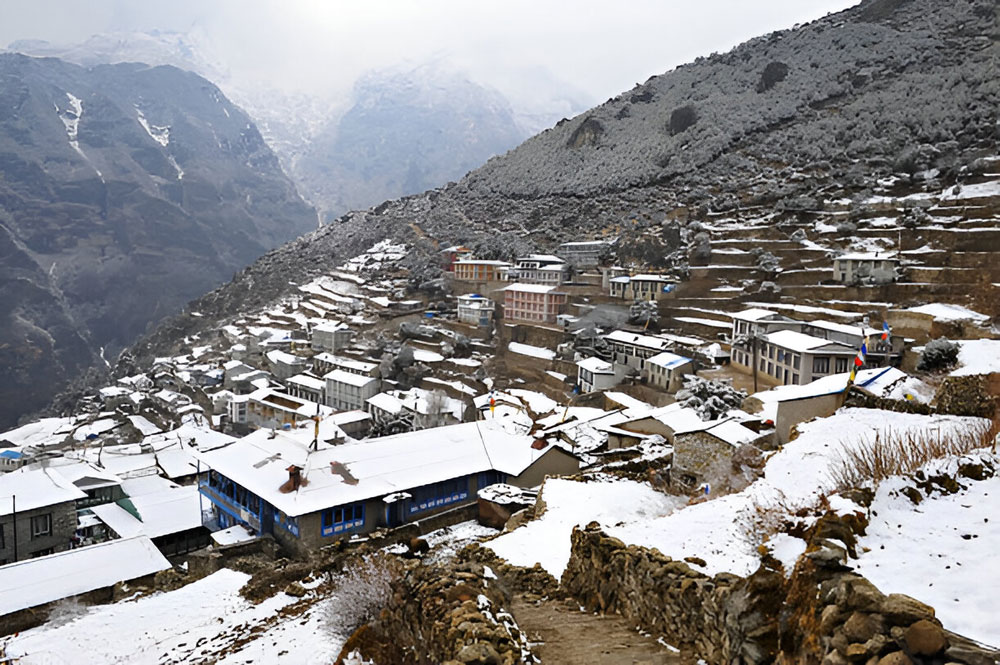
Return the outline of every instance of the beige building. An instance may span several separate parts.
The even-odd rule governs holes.
[[[663,298],[673,290],[675,282],[667,277],[657,275],[642,274],[630,276],[625,275],[609,278],[609,295],[614,298],[628,300],[658,301]]]
[[[466,259],[454,261],[454,279],[459,281],[482,282],[505,281],[507,277],[507,272],[512,267],[510,263],[497,260]]]
[[[756,360],[758,376],[770,384],[799,385],[809,383],[820,377],[849,371],[859,350],[842,343],[815,337],[791,330],[781,330],[764,336],[758,341],[756,350],[733,347],[730,363],[736,368],[751,373]]]

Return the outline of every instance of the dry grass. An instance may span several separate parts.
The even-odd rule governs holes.
[[[844,446],[839,459],[831,467],[830,473],[836,489],[842,490],[870,485],[876,486],[889,477],[913,472],[931,461],[949,456],[966,454],[974,450],[989,447],[996,451],[998,434],[1000,434],[1000,417],[991,421],[977,421],[960,430],[955,429],[945,432],[934,430],[877,433],[873,439],[864,440],[854,445]]]

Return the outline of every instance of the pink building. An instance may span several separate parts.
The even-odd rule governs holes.
[[[509,286],[502,290],[504,294],[504,317],[508,320],[547,323],[555,323],[557,315],[561,313],[562,309],[567,303],[568,293],[558,291],[558,287],[549,285],[516,283]]]

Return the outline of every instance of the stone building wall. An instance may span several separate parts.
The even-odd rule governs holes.
[[[32,558],[37,553],[52,549],[52,554],[68,550],[77,527],[77,517],[75,503],[71,501],[26,511],[18,511],[16,515],[16,537],[17,553],[16,560],[21,561]],[[0,562],[11,563],[15,561],[14,547],[15,543],[14,526],[14,516],[9,514],[0,518],[3,532],[2,548],[0,548]],[[32,528],[32,518],[48,514],[51,515],[51,531],[48,535],[33,537]]]

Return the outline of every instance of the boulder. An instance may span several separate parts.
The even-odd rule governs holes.
[[[942,628],[936,624],[925,619],[921,619],[910,626],[906,631],[904,637],[907,649],[911,653],[918,656],[934,656],[944,651],[948,646],[948,641]]]
[[[901,651],[896,651],[883,657],[878,661],[878,665],[914,665],[912,660],[907,655]]]
[[[457,655],[457,660],[466,665],[500,665],[501,659],[494,647],[485,643],[481,642],[475,644],[467,645],[462,648]]]
[[[932,620],[936,616],[933,608],[910,597],[902,594],[889,594],[881,604],[881,611],[889,621],[897,625],[906,625],[924,619]]]

